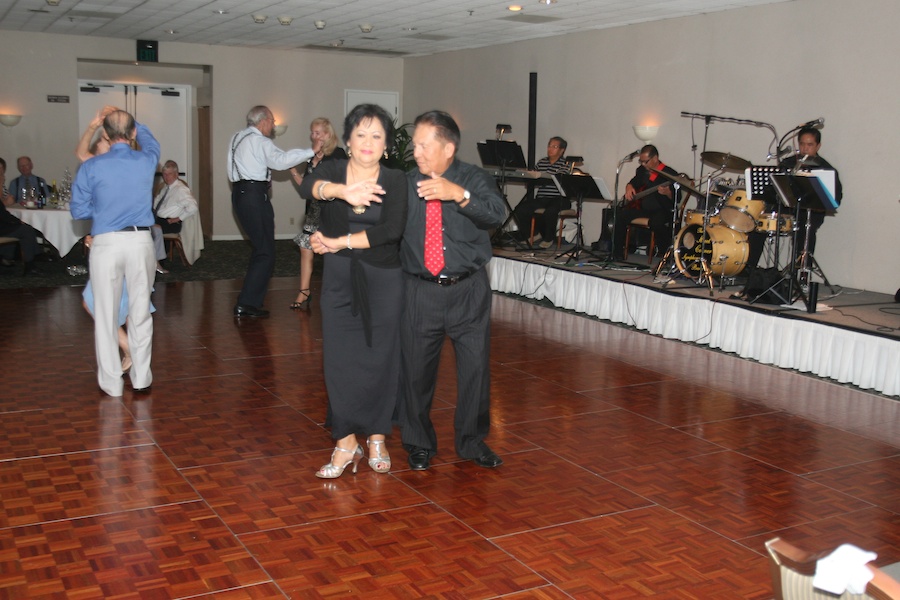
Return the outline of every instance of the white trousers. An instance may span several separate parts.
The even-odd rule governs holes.
[[[150,229],[154,244],[156,261],[160,261],[167,258],[167,254],[165,248],[162,229],[158,226],[154,226]]]
[[[94,296],[95,349],[98,366],[98,382],[101,389],[110,396],[122,396],[124,386],[117,339],[119,307],[124,279],[129,295],[127,329],[130,351],[133,363],[130,373],[132,385],[137,389],[148,387],[152,384],[151,361],[153,323],[150,311],[150,296],[155,279],[155,258],[154,245],[149,231],[105,233],[94,237],[89,258],[90,274]]]

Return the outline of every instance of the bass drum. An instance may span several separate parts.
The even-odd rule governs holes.
[[[741,272],[746,265],[749,249],[746,234],[717,224],[706,228],[701,225],[686,225],[678,234],[675,241],[675,263],[682,274],[693,279],[699,279],[703,274],[702,258],[704,257],[712,275],[720,277],[733,276]]]
[[[719,216],[722,224],[729,228],[742,233],[748,233],[754,231],[757,226],[757,219],[763,212],[765,208],[764,200],[749,200],[745,190],[740,189],[734,191],[725,197],[719,211]]]

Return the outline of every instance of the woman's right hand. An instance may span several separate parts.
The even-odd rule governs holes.
[[[342,249],[339,238],[328,238],[321,234],[322,233],[318,231],[310,236],[310,244],[313,251],[317,254],[335,253]]]
[[[345,185],[341,197],[349,204],[353,206],[370,206],[372,202],[381,203],[382,199],[381,196],[385,194],[385,190],[375,181],[368,180],[358,182],[348,186]]]
[[[296,166],[290,169],[291,176],[296,185],[301,185],[304,177],[304,175],[300,173]]]

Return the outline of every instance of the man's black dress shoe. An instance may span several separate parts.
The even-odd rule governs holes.
[[[425,470],[429,468],[430,464],[430,458],[428,450],[421,448],[417,448],[409,453],[408,462],[409,465],[412,470]]]
[[[239,304],[234,306],[234,317],[265,317],[269,315],[269,311],[267,310],[248,305],[241,305]]]
[[[503,460],[492,451],[489,451],[478,458],[470,459],[478,466],[486,468],[495,468],[503,464]]]
[[[151,386],[146,386],[148,387],[140,388],[133,388],[133,392],[136,394],[146,395],[151,393]]]

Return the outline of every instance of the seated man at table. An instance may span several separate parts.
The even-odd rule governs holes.
[[[193,216],[198,214],[199,208],[198,203],[185,182],[179,179],[179,171],[177,163],[172,160],[167,160],[162,169],[162,176],[164,184],[158,191],[153,202],[153,211],[156,222],[152,232],[157,252],[157,258],[161,260],[166,258],[164,247],[162,251],[162,259],[160,258],[159,251],[163,244],[162,235],[172,233],[181,233],[183,247],[187,253],[187,246],[193,242],[193,228],[189,231],[183,230],[183,222]],[[156,270],[161,273],[167,272],[160,264]],[[191,243],[186,239],[191,237]]]
[[[7,191],[5,181],[6,161],[0,157],[0,237],[10,237],[18,239],[24,264],[23,275],[40,275],[39,271],[34,268],[34,259],[38,248],[35,230],[29,225],[23,223],[7,210],[6,206],[13,204],[12,197]],[[15,246],[11,244],[0,245],[0,264],[9,268],[14,264],[15,252]]]
[[[38,176],[33,174],[33,163],[29,156],[22,156],[17,159],[17,167],[20,175],[9,182],[9,192],[12,197],[14,202],[21,203],[28,199],[31,195],[33,190],[35,197],[39,197],[43,195],[45,199],[50,197],[50,191],[49,187],[44,179]]]

